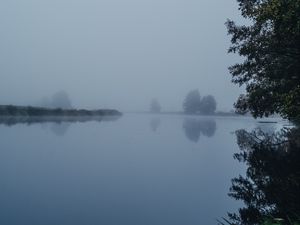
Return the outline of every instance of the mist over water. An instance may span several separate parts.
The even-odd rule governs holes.
[[[0,224],[84,224],[188,224],[216,224],[216,218],[221,218],[228,211],[235,211],[241,204],[230,199],[227,195],[231,178],[245,172],[245,167],[234,160],[232,156],[238,149],[233,131],[245,128],[250,130],[260,125],[251,118],[215,118],[211,117],[126,114],[122,117],[111,121],[62,122],[16,123],[8,125],[2,121],[0,125],[1,144],[0,159],[0,176],[3,184],[0,189],[0,195],[2,200],[0,204]]]
[[[257,120],[236,114],[233,109],[233,104],[245,89],[232,83],[228,67],[243,60],[238,56],[227,53],[231,42],[225,24],[228,18],[240,24],[246,24],[240,15],[237,0],[26,0],[8,0],[0,3],[0,219],[0,225],[77,225],[87,224],[122,225],[203,225],[226,224],[232,220],[236,224],[266,224],[275,218],[290,224],[294,221],[299,221],[299,140],[300,132],[292,123],[276,116]],[[281,108],[276,99],[260,98],[261,86],[248,86],[257,89],[253,96],[265,104],[260,104],[254,101],[248,106],[247,98],[240,98],[238,109],[251,108],[263,113],[265,106]],[[281,98],[289,103],[282,108],[299,110],[292,92]],[[251,66],[234,73],[241,75],[245,72],[251,76]],[[241,32],[229,22],[228,29],[236,29],[230,33]],[[276,3],[269,8],[276,8],[282,5]],[[297,16],[289,12],[287,18]],[[282,66],[288,61],[285,55]],[[298,58],[290,60],[294,65]],[[298,52],[291,51],[296,58]],[[271,94],[267,88],[264,94]],[[294,95],[299,95],[296,87]]]
[[[182,111],[182,102],[187,92],[197,87],[202,95],[214,94],[218,103],[218,109],[229,111],[241,90],[231,83],[227,67],[238,60],[236,56],[228,55],[229,38],[224,24],[227,18],[239,20],[236,0],[208,0],[202,1],[192,0],[178,1],[168,0],[164,1],[154,0],[129,0],[125,2],[120,0],[86,1],[77,0],[49,1],[30,0],[26,1],[14,0],[0,2],[0,27],[1,31],[0,54],[0,104],[31,105],[62,90],[68,93],[74,108],[114,108],[123,111],[136,111],[148,110],[151,99],[158,98],[164,111]]]

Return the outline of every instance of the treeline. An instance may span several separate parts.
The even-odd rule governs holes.
[[[62,109],[60,108],[52,109],[40,107],[25,106],[3,105],[4,106],[0,106],[0,116],[18,116],[22,117],[35,116],[62,116],[60,117],[67,116],[108,116],[121,115],[120,111],[108,109],[91,110],[79,109],[81,110],[71,109]]]
[[[162,112],[162,108],[158,100],[157,99],[153,99],[150,103],[149,112],[154,113],[178,114],[183,114],[181,113],[187,114],[208,115],[229,116],[237,116],[237,115],[233,110],[229,112],[222,112],[220,111],[216,112],[217,107],[217,103],[215,97],[212,95],[205,95],[202,98],[198,89],[195,89],[188,92],[183,102],[183,112]]]
[[[216,101],[213,95],[208,95],[201,98],[199,91],[200,90],[195,89],[195,90],[190,91],[187,95],[184,101],[183,106],[184,112],[187,114],[198,114],[211,115],[215,113],[217,105]]]

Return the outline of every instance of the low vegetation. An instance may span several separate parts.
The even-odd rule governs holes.
[[[70,117],[89,116],[114,116],[121,115],[120,111],[108,109],[92,110],[78,109],[80,110],[72,109],[64,109],[58,108],[54,109],[39,107],[25,106],[3,105],[4,106],[0,106],[0,116],[9,116],[7,117],[13,116],[28,117],[37,116],[35,117],[44,116],[57,116],[62,117],[66,116]]]

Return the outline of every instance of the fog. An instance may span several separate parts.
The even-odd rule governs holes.
[[[238,6],[235,0],[111,0],[10,0],[0,2],[0,27],[1,31],[0,52],[0,104],[15,104],[24,105],[33,104],[62,90],[69,94],[74,107],[87,108],[114,108],[123,111],[148,110],[151,99],[156,98],[160,102],[163,111],[182,110],[182,101],[189,90],[198,88],[202,96],[209,94],[214,95],[218,103],[217,110],[230,110],[234,101],[242,90],[231,83],[231,77],[227,68],[239,60],[237,56],[226,54],[230,41],[224,24],[228,18],[239,21]]]

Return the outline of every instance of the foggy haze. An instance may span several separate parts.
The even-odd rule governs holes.
[[[226,68],[239,60],[238,56],[228,55],[227,50],[230,42],[225,25],[226,19],[240,20],[237,4],[235,0],[129,0],[125,1],[121,0],[10,0],[0,2],[0,27],[1,31],[0,54],[0,104],[11,104],[26,105],[33,104],[44,97],[51,96],[58,91],[63,90],[71,97],[73,107],[86,108],[114,108],[123,111],[148,110],[151,99],[156,98],[160,102],[163,111],[182,110],[182,103],[187,93],[192,89],[199,89],[201,96],[210,94],[215,96],[217,103],[217,110],[230,110],[241,89],[231,83],[231,76]]]

